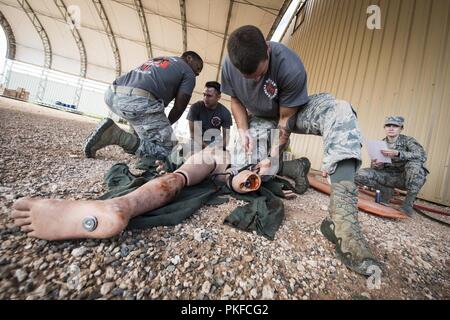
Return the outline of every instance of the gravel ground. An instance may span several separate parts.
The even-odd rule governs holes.
[[[53,242],[29,239],[14,226],[9,215],[13,201],[22,196],[34,196],[69,199],[93,199],[105,192],[102,182],[103,175],[114,163],[123,162],[133,166],[135,159],[117,147],[109,147],[99,152],[99,159],[83,159],[81,143],[98,120],[6,99],[0,97],[0,299],[446,299],[450,299],[450,236],[448,228],[419,216],[400,222],[383,219],[360,212],[360,221],[374,252],[385,266],[381,277],[373,276],[367,279],[350,271],[335,258],[333,247],[319,232],[320,223],[327,214],[328,197],[311,189],[298,198],[286,202],[286,219],[273,242],[255,234],[239,231],[223,224],[224,219],[240,202],[234,199],[223,205],[205,207],[184,223],[174,227],[159,227],[141,231],[127,231],[110,240],[67,241]]]

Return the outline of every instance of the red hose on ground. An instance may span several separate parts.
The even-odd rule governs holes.
[[[414,204],[414,208],[423,210],[446,216],[450,216],[450,213],[448,213],[444,211],[419,204]],[[370,196],[375,197],[375,193],[371,191],[360,188],[359,190],[360,192]],[[404,202],[403,201],[399,199],[394,198],[390,200],[391,203],[400,205]]]
[[[408,217],[401,212],[393,208],[376,203],[374,201],[360,197],[358,199],[358,208],[369,213],[379,216],[394,219],[404,219]],[[331,194],[331,186],[327,183],[321,182],[314,176],[309,173],[308,178],[311,187],[317,190],[327,194]]]

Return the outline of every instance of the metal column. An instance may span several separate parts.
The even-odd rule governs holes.
[[[47,84],[48,70],[51,69],[52,63],[52,50],[49,38],[42,24],[34,11],[30,5],[27,0],[17,0],[20,5],[32,23],[35,28],[41,39],[43,44],[45,57],[44,60],[43,72],[42,72],[39,84],[36,98],[38,102],[42,102],[45,92]]]
[[[77,46],[79,50],[80,58],[80,77],[77,83],[77,87],[75,92],[74,105],[78,106],[82,92],[83,78],[86,78],[87,68],[87,58],[85,46],[80,34],[76,26],[76,22],[71,15],[68,10],[66,5],[63,0],[54,0],[55,4],[59,10],[64,19],[70,26],[71,32],[73,36]]]

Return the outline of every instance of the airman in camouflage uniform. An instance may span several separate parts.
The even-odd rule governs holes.
[[[222,91],[231,97],[231,108],[239,134],[232,165],[241,166],[249,162],[255,163],[270,155],[272,164],[278,164],[277,154],[287,146],[291,133],[319,135],[323,137],[324,151],[322,170],[330,176],[332,193],[330,197],[329,216],[322,222],[321,229],[326,238],[334,243],[337,255],[350,269],[365,275],[370,275],[379,265],[372,253],[358,223],[357,190],[354,180],[354,176],[361,163],[361,136],[354,111],[349,102],[339,100],[327,93],[308,95],[307,88],[307,75],[300,57],[293,51],[281,44],[273,42],[267,42],[259,29],[253,26],[242,26],[231,33],[227,43],[228,54],[222,66]],[[308,184],[307,174],[311,163],[305,158],[280,163],[279,174],[295,179],[296,191],[300,194],[306,191]]]
[[[389,150],[382,151],[385,155],[391,157],[392,163],[380,163],[376,161],[372,161],[371,168],[360,169],[354,178],[356,183],[380,190],[382,202],[388,204],[393,192],[393,188],[406,189],[407,195],[401,210],[409,215],[413,213],[413,205],[415,198],[426,181],[426,177],[429,172],[424,165],[427,159],[425,151],[415,138],[399,134],[403,130],[404,122],[404,118],[399,116],[392,116],[385,119],[385,128],[387,135],[383,140],[387,142]]]
[[[321,169],[329,174],[333,174],[336,168],[336,164],[341,161],[347,159],[358,159],[358,168],[361,163],[361,135],[358,126],[355,113],[351,105],[347,101],[338,100],[329,93],[320,93],[309,96],[309,102],[303,106],[294,119],[289,122],[289,129],[292,133],[317,135],[323,137],[324,149],[324,155]],[[277,127],[277,120],[250,115],[249,118],[249,132],[254,142],[254,149],[251,154],[251,157],[245,157],[245,153],[242,142],[238,140],[235,141],[235,154],[233,154],[233,164],[237,167],[252,163],[256,163],[268,157],[270,152],[271,142],[277,139],[278,135],[274,131]]]
[[[117,145],[123,148],[127,153],[134,154],[141,158],[149,156],[159,159],[165,159],[172,151],[176,141],[173,136],[173,131],[171,125],[178,121],[186,108],[195,86],[196,79],[203,67],[203,61],[199,55],[192,51],[186,51],[179,57],[165,57],[151,58],[140,66],[117,78],[105,93],[105,102],[111,112],[128,121],[135,134],[124,131],[109,118],[103,119],[84,141],[84,153],[87,158],[95,158],[97,151],[107,146]],[[164,110],[174,98],[174,106],[167,117]]]

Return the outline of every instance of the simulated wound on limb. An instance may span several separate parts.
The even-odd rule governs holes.
[[[13,206],[12,218],[17,226],[30,237],[48,240],[57,240],[91,238],[100,239],[109,238],[117,235],[125,229],[131,219],[137,216],[161,207],[171,202],[186,185],[193,185],[202,181],[211,174],[220,173],[225,173],[227,164],[214,161],[219,159],[217,154],[206,152],[202,159],[202,152],[188,159],[176,172],[165,174],[148,182],[132,192],[121,197],[105,200],[78,201],[70,200],[41,199],[23,198],[16,201]],[[260,181],[252,174],[244,173],[238,177],[239,184],[246,191],[260,186]]]
[[[172,201],[185,185],[185,180],[180,174],[170,173],[148,182],[134,191],[124,196],[107,200],[92,200],[88,201],[82,200],[65,200],[30,198],[22,198],[16,201],[13,206],[12,216],[15,224],[30,237],[48,240],[59,240],[89,238],[102,239],[116,236],[126,228],[130,219],[143,213],[154,210]]]

